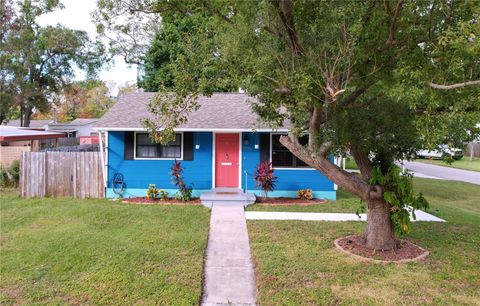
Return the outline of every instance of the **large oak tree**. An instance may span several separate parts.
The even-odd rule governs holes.
[[[17,2],[17,11],[13,10],[12,1],[0,1],[1,12],[8,12],[7,17],[2,16],[2,20],[7,19],[9,23],[2,24],[2,29],[0,48],[0,75],[1,87],[8,91],[2,93],[0,120],[9,116],[14,108],[18,110],[22,126],[28,126],[34,111],[46,112],[50,108],[53,96],[64,89],[75,75],[75,66],[87,72],[89,76],[93,76],[104,61],[103,49],[102,44],[91,41],[86,32],[66,28],[60,25],[52,26],[42,26],[38,21],[39,17],[63,7],[59,0],[23,0]]]
[[[408,206],[419,208],[427,206],[423,197],[413,193],[410,175],[402,175],[394,162],[408,157],[421,148],[434,148],[444,144],[459,145],[478,134],[475,126],[480,120],[480,87],[476,85],[480,77],[480,3],[476,1],[427,0],[413,1],[289,1],[153,1],[129,0],[130,5],[148,2],[150,10],[158,13],[175,11],[191,17],[213,12],[208,22],[212,25],[208,33],[197,33],[199,39],[208,40],[213,48],[198,49],[191,58],[176,60],[175,83],[176,96],[159,94],[150,108],[157,118],[146,123],[156,137],[158,127],[163,129],[159,138],[165,140],[176,125],[188,119],[188,112],[197,108],[196,95],[210,93],[215,84],[194,73],[198,63],[219,65],[228,72],[230,78],[256,100],[252,102],[259,115],[274,126],[288,120],[293,124],[289,134],[281,138],[281,143],[307,164],[317,169],[338,185],[364,200],[369,220],[363,236],[366,247],[387,250],[396,247],[395,231],[402,233],[408,231]],[[360,168],[360,177],[345,171],[329,162],[328,155],[350,153]],[[301,145],[297,137],[308,133],[308,145]],[[186,37],[184,43],[187,48],[193,37]]]

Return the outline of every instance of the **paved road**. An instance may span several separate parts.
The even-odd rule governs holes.
[[[213,204],[210,225],[210,230],[206,254],[206,259],[204,269],[205,278],[202,302],[201,306],[220,305],[256,305],[256,289],[253,264],[250,253],[249,240],[244,210],[243,205],[221,204]]]
[[[417,162],[411,162],[405,161],[404,164],[406,168],[415,172],[421,174],[428,176],[435,177],[448,180],[453,180],[466,182],[474,184],[480,185],[480,172],[471,171],[439,166]]]

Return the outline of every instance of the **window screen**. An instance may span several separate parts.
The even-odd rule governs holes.
[[[150,138],[148,133],[136,133],[136,158],[181,158],[182,142],[181,138],[181,134],[177,133],[174,140],[165,145],[158,144],[153,142]]]

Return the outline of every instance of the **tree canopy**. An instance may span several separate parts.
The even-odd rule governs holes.
[[[193,53],[199,46],[199,40],[190,40],[191,45],[186,49],[183,41],[185,36],[196,37],[203,37],[209,41],[204,35],[209,30],[209,16],[204,14],[200,14],[193,16],[185,16],[181,14],[162,15],[162,25],[161,29],[154,39],[146,55],[143,65],[143,76],[138,85],[147,91],[154,92],[164,89],[165,90],[175,91],[175,73],[177,62],[182,60],[182,58],[191,58]],[[194,75],[204,75],[206,79],[216,79],[212,89],[214,92],[222,92],[237,91],[238,88],[221,68],[215,65],[209,65],[207,66],[199,66],[199,68],[207,68],[207,71],[198,70]],[[210,46],[211,57],[213,57],[214,49]]]
[[[73,79],[75,66],[86,71],[89,76],[93,76],[104,61],[102,44],[91,41],[86,32],[66,28],[60,25],[52,26],[40,26],[37,20],[39,16],[63,8],[59,0],[46,0],[38,1],[24,0],[18,2],[18,12],[14,11],[11,1],[2,1],[2,10],[10,13],[5,17],[9,22],[2,24],[2,32],[0,49],[1,75],[2,88],[6,88],[2,95],[2,105],[0,118],[7,119],[11,112],[17,108],[23,126],[29,126],[30,118],[35,110],[42,112],[48,111],[53,95],[61,91]]]
[[[71,121],[77,118],[100,118],[114,103],[114,99],[110,97],[109,90],[103,81],[92,80],[91,80],[73,82],[64,87],[61,92],[55,94],[52,98],[51,107],[49,112],[36,115],[36,119],[46,118],[50,119],[51,118],[58,122],[66,122]]]
[[[475,126],[480,120],[480,86],[474,86],[480,78],[480,3],[476,1],[423,0],[419,1],[356,1],[354,5],[349,1],[225,1],[149,1],[151,11],[162,14],[174,12],[189,17],[209,15],[209,32],[182,36],[182,48],[188,49],[194,40],[209,48],[198,48],[175,62],[175,95],[160,94],[149,106],[156,118],[145,122],[154,137],[161,141],[168,140],[176,126],[188,119],[188,113],[198,108],[196,97],[200,94],[211,94],[218,80],[199,77],[198,68],[226,71],[231,82],[237,84],[251,96],[254,109],[265,120],[276,126],[288,119],[292,124],[291,132],[280,140],[293,154],[346,190],[356,195],[366,203],[368,222],[364,237],[367,246],[376,249],[390,249],[396,246],[393,229],[401,233],[408,231],[408,205],[418,208],[427,206],[422,196],[413,194],[410,175],[401,175],[394,162],[409,156],[421,148],[434,148],[446,143],[458,146],[479,134]],[[360,177],[344,171],[328,161],[329,154],[351,154],[362,172]],[[299,143],[298,136],[308,133],[309,141],[305,147]],[[129,0],[132,7],[147,1]]]
[[[160,13],[154,9],[155,3],[149,0],[131,0],[127,1],[107,0],[97,0],[97,8],[93,13],[93,19],[96,25],[97,32],[101,37],[108,39],[108,51],[111,56],[119,55],[129,64],[133,64],[142,65],[151,42],[160,29]]]
[[[193,81],[206,90],[227,92],[238,90],[238,84],[233,83],[231,78],[227,77],[228,71],[221,65],[220,54],[217,54],[217,43],[214,36],[218,22],[215,12],[208,10],[200,10],[192,11],[184,9],[184,5],[189,5],[188,2],[172,2],[137,0],[122,1],[106,0],[99,0],[97,4],[97,9],[94,14],[94,20],[97,25],[97,30],[101,36],[109,39],[109,51],[111,55],[121,55],[127,63],[139,65],[139,73],[138,86],[149,92],[164,91],[176,91],[185,85],[176,86],[175,80],[180,83],[181,75],[186,73],[177,70],[185,65],[190,65],[191,76]],[[200,84],[207,81],[207,85]],[[210,8],[209,3],[204,4]]]

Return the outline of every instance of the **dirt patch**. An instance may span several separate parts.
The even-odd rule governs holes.
[[[184,201],[173,198],[169,198],[164,200],[158,199],[153,199],[145,197],[136,197],[134,198],[126,198],[122,200],[123,203],[136,204],[142,204],[151,205],[155,204],[160,205],[200,205],[201,203],[200,199],[198,198],[194,198],[190,201],[184,202]]]
[[[335,240],[335,245],[339,250],[356,258],[373,262],[383,263],[394,262],[399,263],[422,260],[430,253],[428,251],[406,240],[400,240],[398,248],[394,250],[384,251],[378,251],[368,248],[361,243],[361,236],[353,235]]]
[[[270,198],[257,197],[256,203],[260,205],[267,206],[287,206],[292,205],[305,206],[328,203],[328,201],[324,199],[314,199],[308,200],[296,198],[278,197],[268,197]]]
[[[21,288],[13,287],[1,287],[0,290],[0,295],[4,295],[6,297],[12,302],[13,302],[13,305],[22,305],[23,303],[23,291]]]

